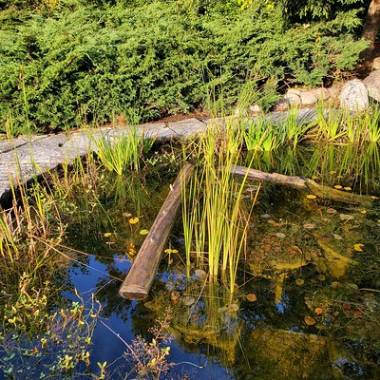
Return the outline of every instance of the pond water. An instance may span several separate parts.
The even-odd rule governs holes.
[[[141,302],[124,300],[117,294],[121,283],[144,239],[143,230],[150,227],[177,169],[170,163],[151,175],[121,178],[105,173],[99,180],[105,187],[95,206],[88,198],[93,189],[78,192],[77,201],[84,216],[69,224],[64,245],[77,250],[64,278],[63,299],[82,302],[89,307],[94,295],[102,306],[92,339],[90,367],[97,374],[99,362],[108,362],[107,375],[113,379],[134,378],[129,361],[124,355],[126,348],[124,341],[130,344],[139,334],[149,342],[153,337],[149,329],[165,316],[169,318],[170,352],[168,360],[173,365],[164,379],[380,379],[380,209],[377,203],[371,208],[335,204],[308,197],[305,193],[267,185],[262,190],[250,221],[248,249],[238,274],[238,288],[232,301],[222,286],[208,286],[201,272],[191,269],[191,279],[186,279],[184,264],[184,243],[180,217],[167,245],[180,253],[165,254],[149,298]],[[349,191],[369,191],[374,194],[379,192],[378,147],[367,154],[374,156],[365,163],[363,157],[352,156],[361,163],[356,172],[351,169],[357,164],[349,163],[338,146],[316,154],[314,149],[308,149],[285,159],[290,153],[257,159],[256,166],[280,170],[285,173],[309,176],[332,185],[341,185]],[[250,203],[257,186],[251,183],[246,189],[244,202]],[[75,378],[87,378],[84,374]]]

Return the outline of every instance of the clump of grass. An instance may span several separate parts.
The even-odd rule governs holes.
[[[150,150],[153,144],[153,139],[144,139],[144,136],[139,135],[136,128],[132,128],[130,132],[125,136],[120,137],[115,141],[104,138],[96,141],[97,150],[97,154],[102,164],[107,170],[115,172],[119,175],[123,175],[126,168],[138,172],[140,169],[140,165],[141,157]]]
[[[231,174],[232,167],[238,164],[241,152],[242,130],[237,123],[228,122],[225,128],[218,127],[210,128],[206,134],[196,144],[194,148],[195,159],[201,162],[187,188],[183,190],[183,223],[188,272],[193,250],[195,249],[196,261],[197,265],[201,266],[207,263],[210,280],[213,284],[220,278],[229,286],[231,296],[235,288],[238,265],[246,244],[248,220],[250,211],[244,208],[243,199],[243,191],[246,181],[246,177],[239,181]]]

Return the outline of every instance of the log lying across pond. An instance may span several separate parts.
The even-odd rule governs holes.
[[[254,169],[250,169],[242,166],[233,166],[232,173],[236,175],[245,176],[250,179],[262,182],[269,182],[275,184],[282,185],[300,190],[309,191],[318,197],[338,202],[367,206],[371,206],[377,197],[373,196],[363,195],[356,194],[338,190],[330,187],[319,184],[313,180],[294,176],[288,176],[276,173],[269,173]]]
[[[140,249],[136,258],[119,291],[119,293],[123,298],[140,300],[146,298],[148,295],[159,265],[164,247],[173,224],[181,202],[181,188],[186,185],[193,171],[193,166],[187,163],[181,170],[174,183],[170,188],[169,193]]]

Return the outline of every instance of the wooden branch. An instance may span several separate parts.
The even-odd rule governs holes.
[[[181,170],[169,192],[146,238],[143,243],[133,264],[118,293],[124,298],[140,300],[146,298],[149,293],[151,286],[156,274],[167,239],[174,222],[181,200],[181,188],[186,185],[193,171],[193,166],[187,163]]]
[[[240,166],[234,166],[232,169],[232,173],[240,176],[245,176],[249,179],[265,182],[270,182],[274,184],[282,185],[300,190],[312,192],[315,195],[321,198],[328,199],[334,201],[352,204],[359,204],[365,206],[371,206],[374,200],[378,199],[377,197],[350,193],[338,190],[327,186],[321,185],[310,179],[305,179],[295,176],[288,176],[276,173],[268,173],[261,171]]]

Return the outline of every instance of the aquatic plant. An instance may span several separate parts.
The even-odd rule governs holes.
[[[112,139],[103,138],[96,141],[96,151],[100,161],[107,170],[116,172],[117,174],[121,176],[126,168],[130,169],[137,172],[140,168],[140,161],[143,154],[149,151],[153,144],[153,139],[144,139],[144,136],[139,135],[136,128],[133,127],[127,135],[120,137],[116,137],[114,142]]]
[[[210,281],[215,283],[219,278],[223,279],[233,295],[238,265],[245,247],[247,226],[250,212],[243,206],[243,191],[245,186],[246,178],[239,182],[231,173],[232,167],[237,164],[240,158],[241,150],[242,130],[237,123],[228,120],[225,129],[217,126],[209,129],[205,136],[201,137],[194,148],[194,157],[200,164],[196,171],[195,175],[187,188],[183,189],[183,224],[188,270],[191,260],[192,249],[194,248],[198,266],[207,263],[210,276]]]

